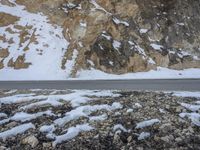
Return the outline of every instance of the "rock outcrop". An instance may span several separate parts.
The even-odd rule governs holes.
[[[71,72],[71,76],[76,76],[77,71],[81,69],[86,69],[95,68],[108,73],[121,74],[131,72],[147,71],[153,69],[159,66],[175,69],[196,68],[200,67],[200,17],[200,1],[178,0],[125,0],[121,1],[115,0],[58,0],[54,1],[50,0],[45,1],[41,0],[30,1],[24,0],[16,0],[16,4],[24,5],[29,12],[36,13],[41,12],[48,17],[50,23],[62,26],[64,36],[69,43],[60,65],[63,70],[68,69],[66,66],[67,62],[75,58],[75,63]],[[0,26],[5,26],[14,23],[19,18],[6,14],[0,13]],[[33,35],[29,36],[30,42],[40,43],[33,31]],[[17,65],[8,65],[11,67],[15,66],[16,69],[27,68],[31,62],[19,66]],[[27,26],[21,34],[21,43],[23,43],[23,39],[26,35],[26,29],[31,28]],[[27,52],[30,48],[29,45],[23,49]],[[0,3],[9,4],[9,1],[4,0]],[[78,52],[76,59],[74,56],[74,51]],[[0,40],[3,40],[1,36],[0,34]],[[0,49],[0,58],[2,53]],[[24,38],[25,42],[28,39]],[[23,56],[24,61],[26,56]]]
[[[193,67],[200,67],[200,63],[198,59],[200,50],[199,47],[199,14],[198,2],[194,1],[190,3],[189,1],[175,0],[166,1],[162,0],[145,0],[141,1],[133,0],[118,1],[114,0],[99,0],[95,1],[72,1],[74,8],[68,8],[69,4],[65,6],[68,11],[68,19],[66,19],[64,26],[64,35],[71,44],[71,49],[79,49],[80,54],[77,59],[82,61],[77,62],[77,68],[81,67],[85,68],[94,67],[109,73],[114,73],[118,74],[130,72],[146,71],[157,67],[158,66],[176,69],[181,69]],[[82,10],[77,8],[81,6]]]

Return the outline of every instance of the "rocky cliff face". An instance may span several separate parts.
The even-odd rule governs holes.
[[[146,71],[154,69],[158,66],[175,69],[196,68],[200,67],[200,16],[200,2],[196,0],[119,0],[32,0],[16,0],[15,4],[10,0],[1,0],[0,5],[6,5],[12,7],[16,4],[25,6],[26,10],[31,13],[41,13],[48,17],[48,23],[62,27],[62,36],[70,43],[63,50],[63,54],[59,66],[64,70],[68,70],[69,64],[74,60],[73,67],[70,71],[70,75],[75,76],[79,69],[84,69],[95,68],[108,73],[120,74],[130,72]],[[28,44],[23,48],[24,53],[14,60],[10,56],[10,60],[4,61],[5,58],[9,57],[9,47],[2,47],[0,44],[0,70],[6,66],[13,67],[16,69],[27,68],[32,65],[32,62],[26,62],[26,52],[31,49],[31,43],[37,44],[41,42],[35,33],[39,28],[33,28],[27,25],[22,25],[18,28],[17,24],[15,27],[22,31],[19,34],[19,45],[29,40]],[[12,15],[4,12],[0,12],[0,27],[7,27],[14,24],[19,20],[19,16]],[[9,43],[14,41],[5,38],[4,33],[0,32],[0,40]],[[45,51],[45,47],[51,47],[49,42],[41,49],[38,49],[38,55],[42,55]],[[32,30],[31,35],[27,36],[30,30]]]

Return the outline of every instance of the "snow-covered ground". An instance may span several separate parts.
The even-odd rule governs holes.
[[[177,91],[173,92],[174,97],[175,96],[182,97],[191,97],[200,98],[200,92],[196,92],[182,91]]]
[[[2,141],[12,140],[12,137],[18,137],[28,135],[25,133],[35,132],[36,137],[43,135],[47,141],[51,141],[51,145],[55,147],[60,144],[65,143],[85,133],[96,133],[95,131],[100,132],[100,128],[105,124],[109,126],[111,131],[117,134],[125,133],[127,134],[134,135],[138,141],[143,141],[155,136],[154,130],[158,131],[157,127],[162,130],[174,122],[176,122],[176,129],[179,121],[180,124],[190,125],[200,127],[200,115],[198,111],[200,110],[200,92],[176,92],[160,94],[159,92],[148,92],[144,93],[136,92],[130,92],[103,90],[104,91],[94,90],[41,90],[37,90],[19,91],[18,90],[0,91],[0,104],[1,108],[0,113],[0,145]],[[112,119],[115,120],[120,120],[110,124]],[[34,145],[31,139],[28,144]],[[33,134],[32,136],[27,138],[33,139]],[[162,137],[164,141],[167,137]],[[130,122],[129,122],[131,118],[134,119]],[[122,121],[126,118],[126,121]],[[186,129],[182,131],[185,132]]]
[[[88,70],[83,70],[79,71],[76,78],[70,78],[67,74],[63,73],[59,74],[50,74],[46,76],[44,75],[45,76],[36,75],[26,70],[16,70],[8,69],[0,70],[0,80],[6,81],[7,80],[56,80],[104,80],[108,79],[110,80],[137,79],[191,79],[191,78],[195,79],[200,78],[200,69],[195,69],[195,68],[180,70],[175,70],[164,68],[158,67],[157,70],[153,70],[146,72],[130,73],[119,75],[109,74],[99,70],[94,69]]]
[[[88,80],[107,79],[113,80],[116,79],[150,79],[170,79],[177,78],[175,79],[188,78],[200,78],[200,69],[195,69],[195,68],[180,70],[175,70],[159,67],[158,66],[157,70],[152,70],[147,72],[129,73],[120,75],[116,75],[110,74],[97,70],[93,69],[89,70],[83,70],[79,72],[76,79]]]
[[[41,13],[32,13],[28,12],[24,6],[16,4],[14,0],[9,0],[15,6],[4,5],[0,3],[0,12],[12,15],[19,18],[19,20],[13,24],[6,26],[0,27],[0,35],[6,39],[4,40],[0,40],[0,49],[9,49],[9,56],[3,60],[4,68],[0,70],[0,80],[29,79],[65,79],[70,74],[69,69],[70,70],[72,66],[68,66],[67,70],[63,70],[61,68],[62,59],[66,50],[68,46],[68,42],[65,39],[62,32],[63,30],[60,26],[56,25],[52,25],[46,16]],[[12,58],[15,62],[18,57],[24,55],[25,55],[25,61],[32,64],[26,69],[15,70],[12,68],[7,66],[8,62]],[[0,62],[2,59],[0,57]],[[24,33],[24,35],[21,34]]]
[[[61,91],[54,91],[49,94],[45,95],[36,95],[35,90],[31,93],[27,94],[14,94],[17,90],[13,90],[5,93],[9,94],[13,94],[12,96],[8,96],[0,98],[0,106],[4,104],[5,105],[19,104],[28,103],[18,108],[20,112],[16,112],[13,116],[9,117],[4,113],[0,112],[0,126],[1,126],[9,122],[14,121],[23,123],[29,121],[30,123],[23,124],[2,132],[0,132],[0,138],[5,140],[10,137],[15,136],[18,134],[21,134],[32,128],[35,129],[35,125],[32,124],[31,121],[40,117],[45,116],[50,116],[58,118],[53,121],[51,125],[45,124],[40,127],[40,132],[45,133],[47,138],[54,139],[53,146],[55,146],[58,144],[71,139],[78,135],[80,132],[89,131],[95,129],[92,127],[88,124],[79,124],[73,127],[66,129],[67,133],[60,135],[56,135],[54,132],[57,127],[63,127],[71,121],[75,121],[82,117],[87,117],[91,122],[96,121],[102,121],[106,119],[108,115],[94,116],[90,115],[95,112],[104,110],[105,111],[113,111],[118,109],[122,109],[123,106],[119,103],[115,102],[109,105],[108,104],[90,105],[86,105],[86,103],[90,102],[99,98],[103,98],[110,97],[114,98],[120,96],[120,94],[114,93],[117,91],[94,91],[84,90],[64,91],[69,93],[61,94],[57,94]],[[41,108],[45,106],[58,107],[66,103],[70,103],[73,108],[71,111],[67,112],[63,115],[59,114],[55,114],[50,110],[38,112],[32,114],[26,112],[37,107]],[[2,120],[1,118],[6,118]],[[45,93],[45,91],[41,90],[42,91]]]

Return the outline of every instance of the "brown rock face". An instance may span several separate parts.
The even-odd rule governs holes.
[[[27,10],[35,13],[42,12],[48,16],[50,22],[63,26],[63,33],[68,42],[70,43],[68,48],[62,61],[61,68],[64,69],[67,62],[72,59],[74,50],[78,50],[78,54],[72,75],[74,77],[79,69],[88,69],[92,67],[110,73],[120,74],[130,72],[147,71],[151,69],[154,69],[158,66],[176,69],[181,69],[193,67],[200,68],[200,45],[199,47],[200,39],[200,17],[200,1],[180,0],[121,0],[123,1],[115,0],[45,0],[38,0],[32,1],[22,0],[18,0],[15,2],[26,6]],[[6,16],[6,14],[0,14],[0,18],[3,18],[4,22],[2,24],[0,20],[0,26],[15,22],[17,20],[12,16]],[[14,68],[28,67],[29,64],[23,63],[24,61],[23,57],[13,63],[11,59],[10,65],[16,67]],[[24,29],[21,39],[23,43],[23,35],[27,35]],[[12,18],[11,21],[6,22],[5,18]],[[32,36],[33,41],[36,41],[34,32]],[[29,44],[24,51],[30,49]]]
[[[0,27],[7,26],[11,24],[14,24],[17,20],[18,22],[18,18],[15,16],[9,15],[11,14],[1,13],[0,11]]]
[[[1,60],[0,63],[0,69],[4,68],[3,60]]]
[[[10,59],[8,63],[8,67],[13,67],[15,69],[25,69],[29,67],[30,64],[31,66],[31,63],[26,63],[25,60],[25,55],[21,55],[23,56],[19,56],[16,60],[17,61],[13,61],[13,58]]]
[[[200,16],[198,9],[197,1],[190,2],[187,0],[172,0],[168,1],[160,0],[145,0],[141,1],[137,0],[127,0],[123,1],[109,0],[97,0],[96,3],[92,1],[69,1],[77,4],[68,10],[68,15],[64,24],[64,33],[66,38],[74,46],[70,46],[72,52],[75,47],[81,53],[78,58],[82,60],[80,64],[77,64],[77,68],[85,68],[89,67],[88,61],[92,61],[94,63],[94,67],[109,73],[115,73],[119,74],[129,72],[145,71],[159,66],[177,69],[182,69],[192,67],[200,67],[199,60],[194,60],[192,56],[199,56],[200,52],[199,43],[200,41],[199,30],[198,24],[200,20],[197,16]],[[82,9],[75,8],[81,5]],[[83,47],[78,46],[81,42]],[[188,57],[192,58],[188,61]],[[191,14],[197,14],[194,16]],[[156,46],[152,46],[153,43]]]
[[[5,58],[9,56],[9,53],[8,49],[0,49],[0,58]]]

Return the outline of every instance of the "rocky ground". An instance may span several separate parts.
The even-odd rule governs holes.
[[[67,149],[71,150],[80,149],[107,149],[112,150],[120,149],[129,150],[136,149],[140,150],[147,149],[200,149],[199,110],[199,98],[191,97],[180,97],[176,96],[172,93],[153,92],[133,91],[75,91],[63,90],[65,91],[39,90],[19,91],[15,90],[9,91],[0,91],[0,150],[7,149]],[[24,124],[24,131],[18,128],[14,133],[12,129]]]

